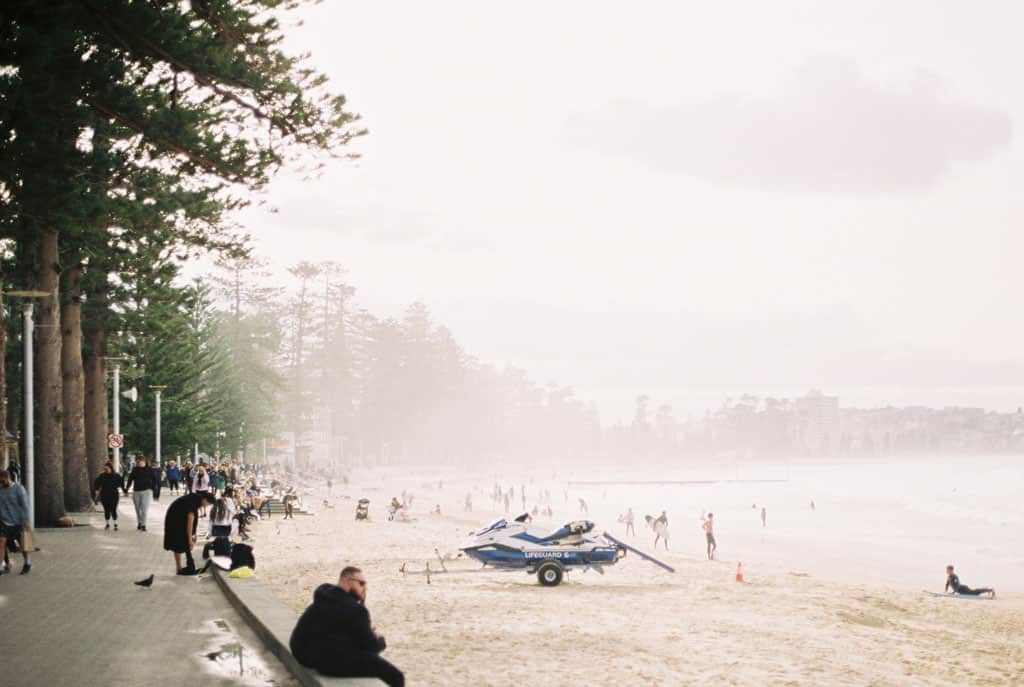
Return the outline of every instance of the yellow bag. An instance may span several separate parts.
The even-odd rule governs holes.
[[[254,573],[253,569],[247,566],[242,566],[230,572],[228,576],[229,578],[238,579],[249,579],[253,577]]]

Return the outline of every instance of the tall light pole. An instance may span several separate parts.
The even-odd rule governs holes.
[[[33,345],[34,322],[33,317],[33,305],[32,301],[26,301],[23,306],[24,324],[23,342],[24,346],[24,416],[25,434],[24,438],[25,458],[23,481],[27,483],[27,492],[29,504],[30,529],[35,530],[35,486],[34,463],[34,391],[33,378],[34,374]]]
[[[153,386],[149,387],[155,392],[156,417],[155,420],[156,424],[155,433],[155,460],[158,467],[161,463],[161,404],[162,392],[167,386]]]
[[[120,435],[120,363],[115,361],[113,372],[113,435]],[[113,464],[115,473],[119,473],[121,469],[120,462],[120,447],[116,445],[113,448]]]
[[[27,299],[23,305],[24,327],[23,337],[24,353],[24,447],[25,451],[22,480],[27,486],[27,494],[29,502],[29,511],[30,527],[35,530],[35,486],[34,463],[34,394],[33,377],[34,373],[33,350],[33,334],[34,330],[33,311],[33,302]],[[52,293],[44,291],[4,291],[4,295],[29,299],[47,297]]]
[[[112,373],[112,382],[113,386],[112,401],[113,416],[112,425],[112,434],[120,437],[120,399],[122,395],[120,391],[120,361],[128,359],[123,356],[108,356],[104,359],[109,362],[113,361],[114,365]],[[115,472],[120,472],[120,459],[121,447],[115,444],[112,448],[112,462]],[[134,387],[124,394],[125,396],[134,402],[138,399],[137,391]]]

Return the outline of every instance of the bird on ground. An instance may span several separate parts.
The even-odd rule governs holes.
[[[147,579],[136,581],[132,584],[144,588],[150,588],[154,581],[155,575],[151,574]]]

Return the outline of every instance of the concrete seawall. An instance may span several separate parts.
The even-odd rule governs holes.
[[[289,650],[288,643],[290,635],[297,621],[297,617],[293,610],[275,597],[255,579],[228,579],[227,572],[214,567],[213,575],[229,602],[265,645],[304,687],[386,687],[385,683],[375,678],[336,678],[324,676],[299,664]]]

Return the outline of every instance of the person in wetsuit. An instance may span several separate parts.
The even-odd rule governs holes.
[[[351,566],[343,569],[337,584],[322,584],[315,590],[313,602],[302,614],[290,637],[289,648],[300,664],[315,669],[325,675],[337,677],[377,677],[392,687],[404,687],[404,677],[401,671],[378,654],[387,647],[384,638],[372,625],[365,605],[367,581],[361,569]]]
[[[954,570],[954,566],[948,565],[946,569],[947,577],[945,588],[947,592],[951,589],[955,594],[976,596],[983,594],[990,594],[995,597],[995,590],[990,588],[985,588],[973,589],[961,583]]]

